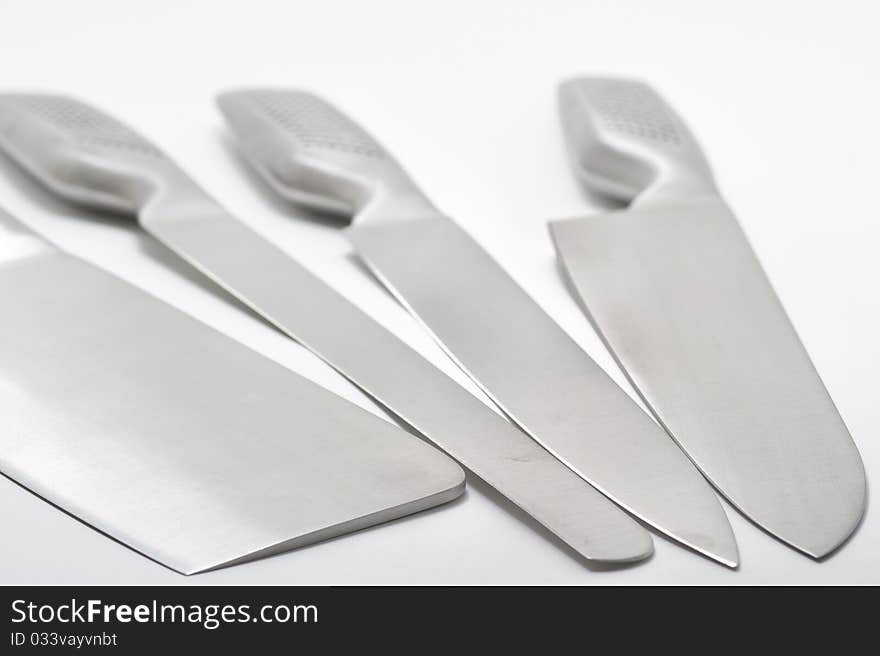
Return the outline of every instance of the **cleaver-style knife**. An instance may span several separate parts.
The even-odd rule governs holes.
[[[564,269],[582,306],[639,393],[664,427],[714,485],[742,513],[787,544],[817,559],[831,552],[853,532],[863,514],[866,492],[865,474],[858,450],[735,218],[717,192],[711,171],[694,137],[677,114],[649,86],[628,80],[584,78],[563,83],[559,95],[561,116],[575,172],[586,187],[630,204],[628,209],[588,218],[551,222],[551,234]]]
[[[290,336],[306,346],[409,425],[442,448],[589,560],[608,563],[642,560],[653,552],[651,534],[533,441],[285,253],[229,214],[153,144],[115,119],[83,103],[64,97],[37,95],[0,96],[0,147],[63,198],[90,206],[136,214],[141,227]]]
[[[515,423],[579,475],[631,513],[672,538],[728,566],[737,566],[737,548],[726,515],[710,486],[665,433],[577,345],[462,228],[438,212],[386,150],[353,121],[321,99],[309,93],[279,90],[246,90],[223,94],[218,101],[251,162],[277,192],[288,200],[355,219],[347,231],[359,255],[399,301],[421,321],[450,355]]]
[[[346,401],[112,275],[57,248],[0,210],[0,473],[101,532],[180,573],[192,574],[264,557],[411,514],[457,498],[464,490],[464,472],[450,458],[391,424]]]

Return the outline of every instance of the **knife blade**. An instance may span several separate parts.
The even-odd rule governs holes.
[[[306,346],[407,423],[489,483],[588,560],[611,563],[644,559],[654,551],[649,533],[522,433],[290,257],[230,215],[154,145],[123,124],[89,106],[65,97],[0,96],[0,146],[61,196],[92,206],[135,213],[144,229],[294,339]]]
[[[0,210],[0,399],[4,424],[0,436],[0,471],[25,488],[91,526],[177,572],[191,574],[267,556],[401,517],[455,499],[464,490],[464,473],[451,459],[400,429],[308,381],[104,271],[63,252]]]
[[[428,329],[446,351],[515,423],[585,480],[640,519],[679,542],[726,565],[735,566],[738,558],[735,541],[724,511],[708,484],[666,434],[580,349],[463,229],[439,213],[382,146],[349,118],[316,96],[296,91],[255,90],[227,93],[219,101],[234,131],[244,140],[245,152],[270,185],[289,200],[356,218],[347,232],[361,258],[398,300]]]
[[[629,80],[585,78],[564,82],[559,93],[561,116],[576,174],[585,186],[631,204],[631,209],[583,219],[552,222],[550,228],[556,249],[583,308],[653,413],[714,485],[742,513],[787,544],[817,559],[831,552],[853,532],[864,511],[866,488],[864,469],[857,448],[738,223],[717,192],[710,168],[694,137],[674,110],[649,86]]]

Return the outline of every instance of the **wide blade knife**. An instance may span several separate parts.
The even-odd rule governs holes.
[[[383,147],[346,116],[313,94],[292,91],[255,90],[231,92],[220,97],[220,105],[247,154],[271,186],[289,200],[356,218],[347,232],[360,256],[395,296],[425,325],[447,352],[519,426],[574,471],[627,510],[669,536],[725,564],[735,566],[738,557],[735,542],[724,511],[709,485],[667,435],[579,348],[462,228],[438,212]]]
[[[559,93],[561,116],[576,173],[585,186],[631,204],[627,210],[598,216],[550,223],[553,240],[564,267],[589,317],[656,417],[715,486],[745,515],[786,543],[816,558],[829,554],[852,533],[864,511],[866,490],[865,474],[857,448],[734,216],[720,197],[704,155],[683,121],[655,91],[643,84],[627,80],[583,78],[564,82]]]
[[[48,96],[1,96],[0,101],[0,146],[45,184],[65,198],[92,206],[136,214],[143,228],[293,338],[304,344],[408,424],[452,455],[590,561],[625,562],[643,559],[654,551],[649,533],[522,433],[290,257],[229,214],[154,145],[128,127],[92,107],[69,98]]]
[[[0,210],[0,415],[0,471],[24,487],[100,531],[176,571],[191,574],[278,553],[410,514],[455,499],[464,489],[464,471],[447,456],[391,424],[325,390],[112,275],[55,247]]]

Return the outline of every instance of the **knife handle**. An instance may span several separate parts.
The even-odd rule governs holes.
[[[146,205],[173,195],[180,199],[182,190],[196,193],[197,187],[157,147],[123,123],[87,104],[69,97],[43,94],[21,95],[0,95],[0,148],[58,195],[70,201],[105,210],[131,213],[141,211]]]
[[[681,118],[651,87],[640,82],[610,78],[576,78],[560,84],[558,97],[561,120],[575,174],[586,188],[628,203],[643,203],[650,200],[680,199],[695,195],[717,194],[711,170],[696,140]]]
[[[217,97],[218,106],[235,134],[246,157],[270,186],[280,195],[294,203],[351,218],[369,206],[381,205],[387,215],[430,206],[425,197],[392,156],[363,128],[331,104],[311,93],[293,90],[253,89],[226,92]]]

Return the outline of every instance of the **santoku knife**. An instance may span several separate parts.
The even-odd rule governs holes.
[[[628,210],[582,219],[553,222],[550,227],[558,254],[583,307],[655,416],[710,480],[744,514],[784,542],[814,557],[824,556],[841,544],[858,524],[865,505],[865,476],[858,450],[736,220],[717,192],[710,169],[695,139],[676,113],[649,86],[626,80],[584,78],[563,83],[559,95],[561,115],[576,173],[585,186],[631,204]]]
[[[577,346],[465,231],[437,211],[389,154],[359,126],[319,98],[299,91],[237,91],[220,97],[220,107],[242,141],[244,151],[273,188],[288,199],[318,208],[356,217],[348,232],[360,256],[384,284],[428,329],[453,358],[517,424],[573,470],[627,510],[669,536],[725,564],[735,566],[738,559],[736,545],[724,511],[709,485],[667,435]]]
[[[143,228],[282,330],[305,345],[416,429],[512,500],[588,560],[622,562],[644,559],[654,551],[649,533],[534,442],[319,279],[225,211],[153,144],[112,118],[81,102],[54,96],[4,96],[0,98],[0,146],[58,194],[87,205],[136,213]]]

